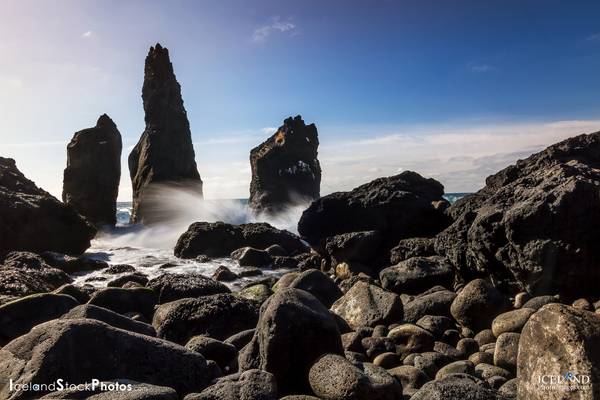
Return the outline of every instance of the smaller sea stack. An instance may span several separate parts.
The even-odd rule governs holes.
[[[72,206],[96,226],[114,226],[116,222],[116,207],[121,171],[120,160],[122,149],[122,139],[117,127],[108,115],[104,114],[98,119],[95,127],[76,132],[67,147],[67,166],[64,171],[63,192],[62,197],[64,202]]]
[[[258,146],[251,150],[250,159],[252,174],[249,205],[257,213],[266,213],[273,214],[283,210],[288,206],[320,198],[321,167],[317,158],[319,141],[315,124],[306,125],[299,115],[294,118],[287,118],[274,135]]]

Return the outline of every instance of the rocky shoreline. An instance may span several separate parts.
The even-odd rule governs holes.
[[[0,159],[0,399],[19,399],[312,400],[594,399],[600,397],[600,246],[600,132],[577,136],[556,144],[489,177],[483,189],[450,205],[439,182],[409,171],[362,185],[352,190],[319,197],[320,165],[316,157],[316,129],[298,118],[286,120],[281,130],[251,153],[254,171],[308,164],[301,176],[287,181],[281,173],[253,179],[253,208],[277,212],[292,200],[273,191],[281,179],[313,199],[298,223],[299,236],[261,222],[237,225],[192,220],[172,251],[180,259],[206,260],[225,256],[234,259],[248,277],[273,268],[289,271],[279,278],[267,275],[234,292],[223,282],[235,282],[244,276],[222,266],[213,275],[165,273],[151,279],[128,265],[112,265],[82,257],[100,224],[114,222],[106,217],[91,219],[81,188],[71,185],[64,204],[36,186],[17,169],[14,159]],[[156,46],[148,54],[144,94],[147,128],[129,160],[135,188],[135,220],[160,223],[145,205],[147,190],[154,182],[192,185],[200,196],[202,183],[195,164],[185,109],[166,49]],[[102,288],[73,284],[73,272],[106,269],[121,275]],[[185,156],[174,169],[155,149],[151,142],[168,143],[171,134]],[[97,381],[103,385],[59,389],[49,385],[60,380],[76,384]],[[282,147],[308,137],[308,148],[299,153]],[[104,116],[93,131],[106,126],[117,132]],[[114,184],[109,194],[111,208],[116,198]]]

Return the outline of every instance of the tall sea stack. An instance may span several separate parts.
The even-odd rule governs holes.
[[[321,168],[317,157],[318,143],[318,134],[315,124],[306,125],[300,116],[287,118],[277,132],[264,142],[255,148],[251,150],[250,157],[252,176],[250,187],[250,207],[256,212],[276,213],[291,205],[307,201],[311,201],[320,197]]]
[[[114,226],[116,222],[116,207],[121,171],[120,160],[122,149],[122,142],[120,133],[115,124],[105,113],[99,118],[95,127],[76,132],[67,147],[67,166],[64,171],[63,192],[62,197],[64,202],[72,206],[96,226]]]
[[[189,124],[181,95],[181,88],[176,79],[170,59],[168,50],[157,43],[155,47],[151,47],[145,61],[145,74],[142,95],[146,127],[139,141],[130,154],[128,159],[133,191],[133,208],[131,220],[134,223],[152,223],[168,216],[158,214],[154,208],[164,187],[175,187],[179,190],[196,193],[202,199],[202,182],[197,169]]]

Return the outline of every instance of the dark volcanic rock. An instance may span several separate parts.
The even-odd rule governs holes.
[[[500,395],[485,382],[471,375],[459,373],[447,375],[439,380],[431,381],[427,383],[416,393],[411,398],[411,400],[455,400],[459,399],[470,400],[506,400]]]
[[[468,283],[458,294],[451,306],[451,312],[453,317],[462,325],[479,331],[490,327],[495,317],[508,309],[509,305],[508,299],[488,282],[481,279],[477,279]]]
[[[58,269],[50,267],[41,257],[36,254],[27,252],[9,252],[0,266],[0,295],[20,297],[32,294],[48,292],[55,290],[65,284],[72,282],[72,279],[64,272]]]
[[[181,258],[194,258],[200,255],[205,255],[211,257],[225,257],[235,250],[244,247],[252,247],[263,250],[274,244],[279,245],[292,254],[303,253],[308,250],[302,241],[295,235],[287,231],[277,229],[266,223],[252,223],[237,225],[233,225],[220,222],[211,223],[205,222],[196,222],[191,225],[186,232],[181,235],[176,244],[174,254]]]
[[[194,274],[164,274],[147,282],[147,287],[153,289],[158,295],[158,302],[161,304],[184,298],[190,298],[210,295],[222,293],[230,293],[229,288],[223,284],[200,274],[192,273]]]
[[[67,147],[67,166],[64,173],[62,200],[72,206],[82,215],[97,226],[109,225],[113,227],[116,223],[116,204],[121,172],[121,166],[120,162],[122,147],[121,135],[113,121],[104,113],[98,120],[95,127],[76,132]]]
[[[142,94],[146,127],[139,141],[129,156],[129,167],[133,190],[133,199],[132,222],[141,223],[155,222],[170,216],[156,213],[155,207],[160,199],[161,192],[166,186],[170,189],[179,189],[196,194],[198,199],[202,199],[202,183],[197,168],[188,119],[181,95],[181,88],[175,77],[168,50],[158,44],[150,49],[145,62]]]
[[[312,269],[300,273],[291,283],[288,287],[305,290],[317,298],[324,306],[328,308],[338,299],[342,296],[342,292],[330,277],[329,277],[319,270]]]
[[[266,301],[261,308],[260,316],[253,339],[240,353],[239,364],[241,371],[257,368],[275,374],[280,394],[299,393],[307,393],[310,389],[308,382],[308,373],[310,368],[320,356],[328,353],[343,354],[343,350],[339,332],[336,322],[327,309],[311,294],[300,289],[284,288],[279,290]]]
[[[449,203],[442,198],[443,186],[433,179],[426,179],[414,172],[408,171],[391,177],[380,178],[356,188],[349,192],[337,192],[323,197],[315,201],[303,213],[298,225],[298,230],[303,238],[322,253],[327,238],[343,233],[376,230],[382,233],[384,250],[389,249],[397,244],[399,240],[404,238],[433,236],[451,223],[443,211]]]
[[[317,150],[319,144],[317,130],[314,124],[306,125],[299,115],[294,118],[287,118],[282,126],[271,137],[251,151],[250,160],[252,175],[250,190],[249,206],[256,212],[276,213],[297,204],[311,201],[320,197],[321,168],[317,156]]]
[[[49,383],[61,379],[72,384],[90,382],[94,379],[104,380],[117,379],[128,379],[173,388],[181,395],[194,391],[199,391],[208,386],[214,375],[203,356],[182,347],[166,341],[122,330],[92,319],[76,319],[74,320],[55,320],[36,326],[29,333],[14,340],[0,350],[0,398],[11,399],[31,398],[29,392],[10,391],[9,381],[12,379],[15,384]],[[35,395],[43,394],[36,391]]]
[[[400,262],[396,265],[386,268],[380,272],[380,278],[383,288],[393,291],[399,294],[417,294],[434,286],[439,285],[446,287],[452,287],[454,279],[454,272],[452,267],[445,258],[438,256],[433,256],[429,257],[413,257]]]
[[[39,324],[59,317],[78,305],[78,302],[72,297],[65,295],[61,295],[46,293],[27,296],[0,306],[0,346],[3,346],[11,340],[26,333],[33,327]]]
[[[516,292],[525,290],[534,294],[562,294],[579,296],[596,293],[600,272],[598,265],[600,250],[597,240],[600,221],[600,132],[571,138],[554,145],[487,178],[485,187],[475,194],[458,200],[447,211],[457,220],[447,229],[438,235],[436,242],[436,252],[447,255],[456,268],[461,270],[465,280],[480,275],[490,276],[495,284]]]
[[[231,294],[219,294],[215,295],[183,299],[164,304],[158,307],[154,315],[153,324],[159,337],[184,345],[192,336],[203,335],[219,340],[223,340],[239,332],[254,328],[258,320],[259,306],[255,301],[244,299]]]
[[[156,333],[154,329],[151,325],[137,321],[107,309],[88,304],[83,304],[73,308],[61,317],[63,319],[78,319],[85,318],[98,320],[120,329],[121,329],[150,336],[156,336]]]
[[[124,314],[132,312],[140,313],[150,320],[153,314],[157,299],[157,295],[155,291],[144,287],[126,289],[128,288],[107,287],[96,292],[92,295],[88,303],[96,306],[105,308],[120,314]]]
[[[73,207],[64,204],[37,186],[23,175],[17,168],[14,160],[0,157],[0,239],[0,254],[13,250],[30,251],[40,253],[44,251],[54,251],[69,254],[82,254],[90,245],[90,241],[96,233],[94,227],[78,214]]]
[[[222,377],[215,383],[200,393],[193,393],[186,396],[183,400],[275,400],[278,398],[277,393],[277,385],[274,376],[267,372],[254,369],[243,372]]]

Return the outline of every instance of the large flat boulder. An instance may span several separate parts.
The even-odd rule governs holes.
[[[36,326],[29,333],[14,340],[0,350],[0,398],[11,400],[28,398],[31,394],[27,392],[10,391],[10,382],[16,385],[51,383],[61,379],[72,384],[90,382],[94,379],[102,380],[127,379],[175,389],[180,396],[193,391],[199,391],[206,387],[215,376],[215,372],[210,368],[202,355],[166,341],[122,330],[92,319],[74,319],[72,320],[55,320]]]
[[[344,233],[379,230],[383,238],[382,249],[388,250],[397,244],[400,239],[432,236],[448,226],[451,220],[443,213],[448,204],[443,198],[443,186],[433,179],[427,179],[414,172],[408,171],[391,177],[380,178],[356,188],[349,192],[338,192],[322,197],[311,204],[303,213],[298,225],[299,234],[314,248],[321,252],[325,252],[327,238]]]
[[[95,228],[72,207],[63,203],[45,191],[38,187],[18,170],[13,159],[0,157],[0,238],[0,254],[15,250],[36,252],[53,251],[75,255],[83,253],[90,245],[90,241],[96,233]]]
[[[251,247],[262,250],[276,244],[282,247],[290,254],[304,253],[308,250],[305,244],[295,235],[287,231],[277,229],[266,223],[252,223],[237,225],[233,225],[222,222],[209,223],[205,222],[196,222],[191,225],[186,232],[181,235],[177,242],[174,252],[177,257],[184,258],[194,258],[200,255],[205,255],[211,257],[227,257],[235,250],[244,247]]]

